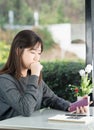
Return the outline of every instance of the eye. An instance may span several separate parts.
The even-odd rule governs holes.
[[[41,51],[40,53],[37,54],[41,55]]]
[[[32,51],[29,53],[36,54],[34,53],[36,52]]]

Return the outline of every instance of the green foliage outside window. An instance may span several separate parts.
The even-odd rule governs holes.
[[[85,1],[81,0],[40,0],[42,1],[38,0],[0,0],[0,27],[1,25],[2,29],[5,24],[9,24],[8,12],[11,10],[14,12],[14,25],[34,25],[34,11],[38,11],[39,13],[39,24],[42,25],[53,24],[69,22],[70,23],[83,23],[85,19]]]
[[[85,64],[84,63],[80,61],[76,62],[62,61],[58,61],[54,62],[46,62],[42,63],[43,65],[43,78],[50,88],[58,95],[63,98],[68,100],[72,102],[76,100],[76,96],[75,98],[74,93],[71,89],[70,86],[70,84],[78,85],[80,84],[80,80],[79,71],[80,69],[84,68]]]
[[[5,63],[9,54],[10,46],[11,45],[8,45],[4,42],[0,42],[0,64],[1,64]]]

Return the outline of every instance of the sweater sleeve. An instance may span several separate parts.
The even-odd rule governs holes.
[[[47,85],[47,83],[46,85],[44,81],[43,83],[43,102],[42,102],[44,106],[54,108],[55,109],[67,111],[69,106],[70,106],[71,103],[69,101],[65,100],[64,99],[57,96]]]
[[[8,104],[12,107],[17,111],[18,111],[18,113],[24,116],[30,116],[34,110],[34,108],[36,105],[36,104],[38,97],[38,77],[34,75],[30,76],[28,83],[26,87],[26,89],[24,93],[22,95],[17,88],[16,84],[10,80],[9,79],[0,77],[0,90],[2,94],[2,98],[3,97],[6,104]]]

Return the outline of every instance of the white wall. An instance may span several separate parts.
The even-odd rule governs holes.
[[[80,39],[85,40],[85,31],[84,24],[81,25],[75,24],[71,26],[71,24],[56,24],[48,26],[49,31],[51,32],[52,36],[56,43],[60,44],[60,46],[64,52],[64,49],[66,52],[66,50],[74,53],[80,58],[85,60],[86,56],[86,48],[85,44],[71,44],[71,41],[75,39]]]

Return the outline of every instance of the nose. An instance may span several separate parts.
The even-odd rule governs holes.
[[[34,61],[39,61],[39,57],[36,55],[35,54]]]
[[[34,61],[37,61],[37,57],[34,57]]]

